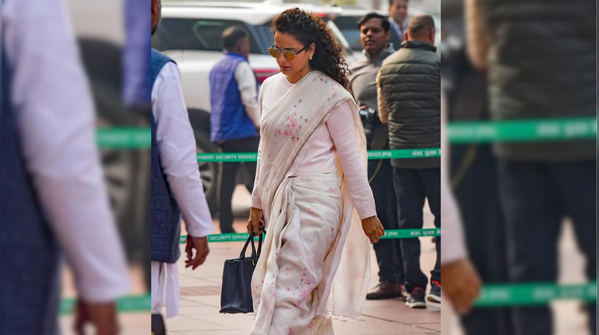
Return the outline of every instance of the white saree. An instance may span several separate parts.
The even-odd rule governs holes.
[[[260,185],[260,195],[268,232],[263,249],[252,279],[252,292],[255,315],[255,322],[251,335],[288,334],[327,335],[333,334],[331,315],[356,316],[361,314],[370,278],[370,244],[362,229],[360,218],[354,208],[347,181],[344,176],[340,158],[336,156],[337,172],[293,176],[292,166],[306,142],[331,111],[341,104],[349,101],[353,112],[360,156],[366,170],[367,158],[364,134],[357,108],[351,95],[338,83],[319,71],[312,71],[285,93],[261,120],[260,167],[256,180]]]

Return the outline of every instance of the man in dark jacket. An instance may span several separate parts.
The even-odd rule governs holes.
[[[379,114],[382,122],[389,125],[390,148],[393,150],[439,148],[440,144],[440,58],[434,46],[435,26],[433,18],[427,14],[415,15],[410,21],[402,48],[384,61],[378,79]],[[423,227],[423,208],[426,198],[435,217],[435,226],[440,228],[440,157],[424,157],[407,159],[392,159],[391,163],[394,168],[394,183],[398,204],[400,229],[419,229]],[[427,278],[420,268],[420,241],[416,239],[401,239],[406,279],[405,285],[409,295],[406,304],[412,308],[426,308],[425,297]],[[436,242],[437,260],[431,279],[431,292],[426,299],[431,303],[441,303],[440,250],[440,237]]]
[[[384,60],[395,51],[389,44],[391,29],[389,21],[382,15],[373,12],[367,14],[360,19],[358,23],[361,41],[366,58],[351,64],[350,88],[363,116],[365,129],[370,129],[371,135],[366,137],[371,139],[368,144],[368,150],[378,150],[389,149],[387,128],[381,124],[377,113],[378,107],[376,78]],[[403,284],[405,280],[400,241],[396,239],[387,239],[373,245],[379,266],[379,276],[380,282],[374,291],[368,293],[366,298],[370,300],[395,298],[400,297],[405,290]],[[390,182],[392,178],[393,170],[389,160],[369,160],[368,171],[370,185],[375,199],[378,215],[385,229],[398,229],[397,222],[397,203],[394,189]]]
[[[507,1],[490,0],[482,1],[466,1],[469,55],[473,64],[479,69],[488,72],[490,115],[496,121],[549,120],[559,123],[560,119],[576,118],[583,121],[574,127],[562,126],[542,129],[567,133],[575,129],[591,133],[596,122],[596,3],[592,1],[578,0],[548,6],[543,2],[531,0]],[[507,227],[509,278],[514,283],[556,282],[558,277],[558,243],[564,217],[568,216],[572,222],[578,246],[586,259],[585,273],[589,281],[596,281],[596,138],[585,139],[557,138],[551,141],[538,139],[526,142],[494,142],[494,152],[499,160],[499,192]],[[515,335],[541,335],[554,333],[550,306],[532,306],[528,307],[516,307],[514,315]],[[596,334],[596,302],[587,304],[591,334]]]

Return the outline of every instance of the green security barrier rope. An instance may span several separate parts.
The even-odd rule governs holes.
[[[474,304],[477,308],[490,307],[528,306],[535,305],[545,305],[551,301],[560,300],[580,300],[590,302],[595,302],[597,297],[597,289],[596,282],[591,282],[586,284],[573,284],[563,285],[543,283],[517,284],[492,284],[484,285],[482,289],[480,298]]]
[[[572,284],[564,285],[541,283],[534,284],[488,285],[483,286],[480,298],[473,303],[476,308],[509,307],[518,306],[524,306],[545,305],[553,301],[564,300],[577,300],[589,302],[595,302],[597,294],[596,282],[592,282],[585,284]],[[147,312],[151,310],[151,295],[143,295],[141,296],[130,296],[119,299],[117,303],[118,312]],[[71,314],[74,310],[76,301],[73,299],[65,299],[61,302],[60,313],[63,315]]]
[[[437,237],[441,236],[441,229],[437,228],[431,229],[409,229],[387,230],[381,239],[400,239],[407,238],[430,237]],[[249,233],[227,233],[225,234],[216,234],[208,235],[208,242],[237,242],[241,241],[245,242],[249,238]],[[180,244],[185,244],[186,242],[187,236],[185,235],[180,237]]]
[[[466,143],[507,142],[559,141],[592,139],[596,138],[597,130],[597,117],[587,117],[585,118],[573,118],[530,120],[493,121],[455,122],[450,122],[447,127],[449,142],[457,144]],[[150,128],[99,128],[96,135],[98,144],[101,148],[149,148],[151,144],[151,133]],[[368,155],[373,159],[426,157],[426,155],[439,155],[438,149],[416,149],[414,150],[401,150],[371,151]],[[255,154],[247,157],[241,157],[237,160],[224,160],[238,162],[255,160]],[[202,159],[216,159],[209,156],[201,156]],[[438,151],[434,154],[432,150]]]
[[[145,148],[151,148],[151,128],[99,128],[96,132],[96,140],[99,147],[103,149],[107,148],[122,149]]]
[[[415,149],[393,150],[386,150],[368,151],[368,159],[402,159],[417,158],[440,157],[440,149],[436,148],[429,149]],[[257,162],[257,153],[201,153],[196,155],[199,162]]]
[[[117,302],[117,308],[119,312],[147,312],[151,310],[151,294],[135,296],[129,296],[121,298]],[[60,314],[63,315],[71,314],[76,306],[76,299],[62,299],[60,307]]]
[[[456,144],[495,142],[525,142],[579,140],[590,139],[596,138],[597,130],[597,120],[595,117],[585,118],[549,119],[541,120],[524,120],[492,122],[487,121],[481,122],[452,122],[448,124],[448,137],[450,142]]]

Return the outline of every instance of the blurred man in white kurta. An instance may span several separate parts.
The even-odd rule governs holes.
[[[170,243],[163,231],[157,236],[156,227],[165,225],[164,216],[157,216],[156,213],[163,214],[165,209],[156,201],[155,194],[157,187],[156,174],[166,185],[168,195],[173,197],[176,216],[176,220],[168,221],[180,227],[181,214],[188,233],[186,267],[190,267],[194,270],[204,262],[209,252],[207,237],[214,229],[197,166],[195,140],[182,94],[178,67],[171,59],[153,49],[152,54],[152,64],[153,82],[151,95],[152,113],[152,166],[152,276],[151,281],[152,313],[159,314],[166,307],[166,318],[177,316],[179,305],[179,292],[177,262],[180,253],[178,244],[179,236],[169,236],[177,241]],[[152,34],[156,31],[161,19],[161,0],[152,0]],[[166,243],[171,245],[166,260],[162,260],[158,251]],[[157,167],[153,162],[156,157],[160,163]],[[192,249],[196,250],[194,257]]]
[[[118,333],[116,300],[130,289],[127,266],[109,203],[95,138],[95,124],[93,100],[64,3],[60,0],[2,0],[2,109],[0,113],[0,230],[0,334],[21,334],[54,335],[59,333],[58,319],[63,255],[69,264],[73,274],[78,300],[74,328],[82,334],[86,324],[90,323],[98,335],[114,335]]]

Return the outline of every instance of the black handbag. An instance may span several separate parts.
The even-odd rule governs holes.
[[[251,281],[254,270],[261,252],[263,237],[262,232],[259,237],[259,243],[257,253],[254,241],[254,234],[252,231],[242,250],[239,258],[226,260],[224,265],[223,274],[221,296],[221,308],[220,313],[226,314],[249,313],[253,312],[253,305],[251,293]],[[246,258],[245,254],[248,246],[251,242],[252,252],[250,257]]]

